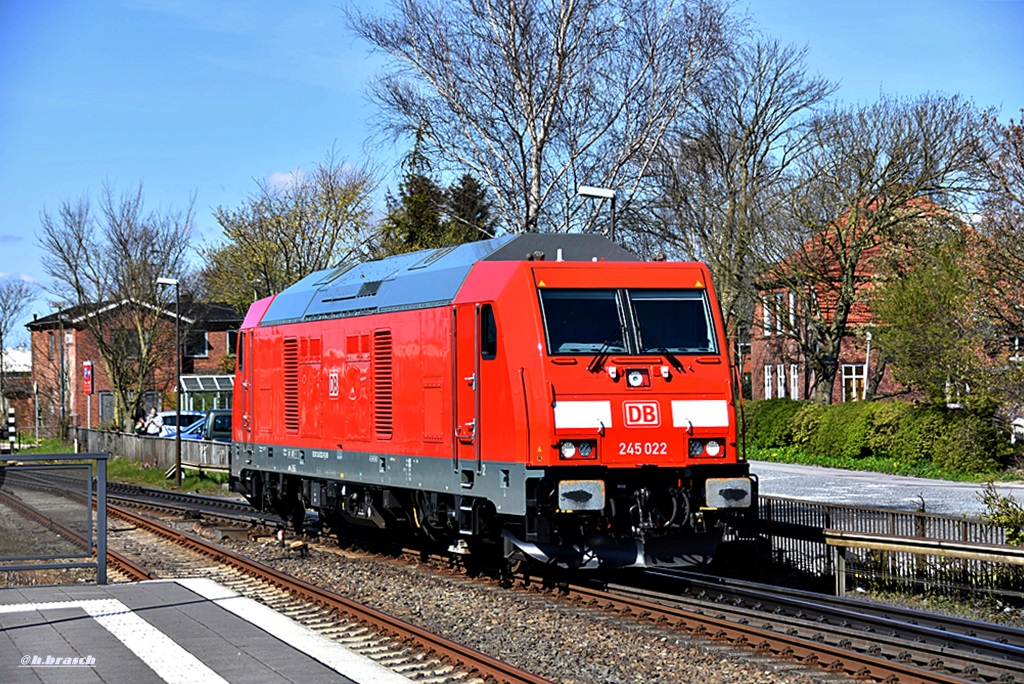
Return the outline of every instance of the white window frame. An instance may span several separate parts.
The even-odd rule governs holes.
[[[843,402],[863,400],[864,396],[864,390],[866,386],[867,379],[866,364],[862,363],[842,364],[842,374]],[[847,384],[848,380],[852,382],[852,389],[853,397],[848,397]],[[861,384],[858,387],[858,380]]]
[[[776,365],[777,394],[778,398],[784,398],[787,396],[786,391],[786,380],[785,365],[781,363]]]
[[[799,383],[799,366],[796,364],[790,364],[790,398],[796,400],[800,400]]]
[[[777,306],[774,331],[776,336],[781,336],[783,333],[783,313],[785,306],[785,293],[781,292],[777,292],[775,295]]]
[[[762,302],[763,316],[763,330],[764,336],[769,337],[772,333],[773,326],[772,319],[772,312],[769,306],[769,300],[768,296],[765,296]]]
[[[773,382],[772,373],[773,369],[771,364],[764,364],[764,399],[772,399]]]

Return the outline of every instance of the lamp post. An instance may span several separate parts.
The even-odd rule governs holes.
[[[594,198],[609,199],[611,203],[610,208],[610,226],[609,237],[614,243],[615,239],[615,203],[616,191],[612,189],[590,186],[581,186],[576,190],[579,196]]]
[[[162,278],[157,278],[157,283],[163,285],[173,285],[175,293],[175,345],[176,355],[175,378],[176,427],[175,436],[175,461],[176,483],[179,488],[182,480],[181,439],[181,397],[180,386],[181,364],[180,321],[180,311],[179,280],[175,278]]]

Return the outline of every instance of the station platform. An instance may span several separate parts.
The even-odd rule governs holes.
[[[400,684],[409,681],[255,601],[243,597],[208,579],[178,579],[119,584],[15,587],[0,589],[0,682],[6,684],[39,683],[169,684],[280,683]]]

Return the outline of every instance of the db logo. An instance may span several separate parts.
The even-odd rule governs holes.
[[[661,425],[660,412],[660,406],[658,402],[648,401],[650,402],[623,402],[624,416],[624,425],[631,427],[657,427]]]

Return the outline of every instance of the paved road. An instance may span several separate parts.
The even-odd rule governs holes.
[[[751,471],[759,477],[761,494],[792,498],[913,511],[919,509],[924,502],[925,512],[978,517],[986,510],[979,497],[984,485],[809,466],[760,462],[751,462]],[[997,490],[1001,495],[1011,496],[1024,506],[1024,482],[997,484]]]

